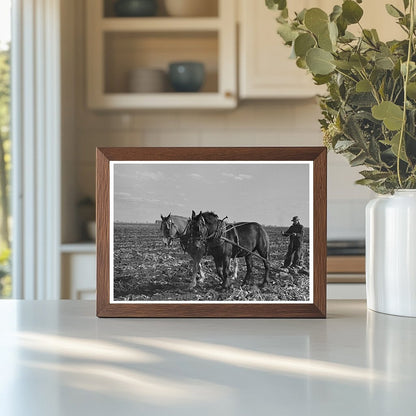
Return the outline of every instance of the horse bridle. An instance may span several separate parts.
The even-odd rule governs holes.
[[[208,243],[208,240],[220,239],[226,230],[226,226],[225,219],[227,219],[227,216],[223,219],[218,219],[217,225],[215,230],[210,235],[206,235],[208,234],[208,228],[206,224],[206,222],[203,216],[201,216],[200,219],[202,223],[202,224],[197,223],[198,227],[198,237],[195,237],[191,232],[191,236],[194,241],[200,241],[204,243]],[[203,226],[205,231],[204,233],[201,229],[201,226]]]
[[[166,221],[162,221],[161,228],[163,224],[165,224],[168,231],[169,231],[169,236],[166,238],[172,239],[170,240],[178,239],[184,236],[187,230],[188,226],[188,223],[187,225],[182,233],[180,232],[178,227],[175,222],[171,219],[170,219]],[[172,235],[172,233],[171,231],[174,227],[176,230],[176,235]]]

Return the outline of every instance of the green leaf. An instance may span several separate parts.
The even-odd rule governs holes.
[[[313,79],[315,83],[315,85],[323,85],[329,83],[331,80],[331,76],[327,74],[328,75],[323,75],[315,74],[313,77]]]
[[[338,40],[339,43],[349,43],[357,38],[351,33],[347,31],[346,31],[344,35],[339,37]],[[339,31],[339,27],[337,25],[337,27]]]
[[[363,79],[356,84],[356,91],[360,93],[361,92],[371,92],[372,88],[371,89],[371,84],[368,80],[364,79]]]
[[[386,70],[393,70],[394,68],[395,63],[392,58],[393,57],[377,56],[375,60],[375,64],[378,68]]]
[[[331,22],[335,22],[338,18],[338,17],[342,15],[342,7],[338,5],[334,5],[332,13],[329,16]]]
[[[298,57],[296,61],[297,68],[298,67],[302,69],[308,69],[305,58],[303,57]]]
[[[373,38],[376,42],[379,42],[380,40],[376,29],[371,29],[371,31]]]
[[[366,148],[366,140],[363,131],[361,127],[362,123],[362,119],[356,114],[349,117],[346,121],[344,125],[344,133],[348,139],[352,140],[360,149]]]
[[[377,104],[377,103],[372,93],[356,93],[354,92],[349,95],[348,99],[348,103],[349,105],[363,108],[363,107],[370,108],[375,105]]]
[[[328,26],[327,29],[319,34],[318,37],[318,44],[320,48],[325,50],[329,52],[333,52],[334,50],[334,45],[331,39],[329,31],[329,30]]]
[[[408,98],[415,100],[416,100],[416,82],[411,82],[407,84],[407,94]]]
[[[366,29],[363,29],[362,33],[365,41],[371,45],[373,45],[375,42],[373,35],[371,31]]]
[[[287,1],[285,0],[265,0],[265,3],[268,8],[272,10],[282,10],[286,8],[287,6]]]
[[[314,38],[311,34],[307,33],[301,33],[295,40],[294,44],[294,48],[295,52],[298,57],[305,57],[309,49],[313,48],[316,44],[316,42]]]
[[[403,111],[400,106],[397,105],[390,101],[384,101],[379,104],[372,107],[372,114],[375,119],[383,121],[386,128],[393,131],[400,130],[402,125]]]
[[[391,4],[386,4],[385,7],[388,13],[392,16],[397,18],[405,16],[404,15],[401,11]]]
[[[307,9],[305,8],[303,9],[302,10],[302,11],[296,14],[296,18],[299,22],[303,23],[304,21],[305,16]]]
[[[355,181],[355,184],[361,185],[368,186],[374,183],[374,180],[370,179],[360,179]]]
[[[359,155],[354,158],[350,160],[350,166],[353,167],[355,167],[364,164],[367,158],[367,154],[366,156],[365,152],[361,152]]]
[[[338,28],[336,24],[337,23],[331,22],[328,25],[329,34],[331,41],[334,46],[336,46],[338,35]]]
[[[306,55],[306,62],[310,71],[314,74],[325,75],[330,73],[334,71],[335,67],[336,66],[332,63],[333,59],[333,55],[331,53],[319,48],[313,48],[308,51]]]
[[[373,160],[375,165],[378,166],[380,165],[381,157],[379,145],[377,139],[376,139],[373,134],[370,138],[369,147],[369,151],[370,155]]]
[[[334,147],[334,151],[337,152],[343,152],[350,148],[350,147],[354,145],[354,142],[349,140],[338,140],[335,145]]]
[[[364,178],[369,179],[376,180],[384,179],[390,176],[392,174],[389,172],[382,172],[374,170],[369,170],[371,171],[363,171],[359,172]]]
[[[355,68],[359,70],[362,70],[368,63],[368,61],[362,56],[358,54],[355,54],[351,56],[349,61],[351,65]]]
[[[400,71],[403,77],[405,77],[406,73],[406,62],[402,62],[400,67]],[[411,73],[416,70],[416,65],[415,63],[411,61],[409,64],[409,73]]]
[[[348,27],[348,23],[342,14],[341,17],[340,15],[336,21],[336,22],[340,36],[342,37],[345,35],[347,27]]]
[[[338,68],[342,70],[350,70],[352,67],[351,63],[347,61],[341,60],[333,60],[332,63]]]
[[[328,20],[328,16],[322,9],[318,8],[312,8],[307,10],[305,14],[304,23],[309,30],[316,35],[318,35],[323,32],[327,29]]]
[[[400,136],[400,132],[398,132],[398,133],[394,135],[391,141],[383,140],[380,142],[391,147],[391,150],[396,157],[397,157],[399,152]],[[408,162],[408,160],[405,149],[405,140],[403,139],[402,145],[400,149],[400,159],[406,162]]]
[[[289,44],[293,41],[295,40],[298,35],[298,32],[292,29],[292,28],[289,24],[283,23],[285,24],[280,24],[277,31],[278,33],[287,44]]]
[[[342,6],[343,11],[342,15],[349,24],[351,24],[358,23],[363,15],[363,10],[355,1],[349,0],[345,0]]]

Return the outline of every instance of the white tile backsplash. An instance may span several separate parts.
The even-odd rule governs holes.
[[[320,117],[319,108],[315,100],[298,101],[294,100],[282,101],[264,101],[242,102],[237,109],[230,111],[148,111],[117,113],[88,111],[85,107],[77,109],[75,128],[77,140],[77,154],[75,162],[78,166],[77,184],[79,196],[94,194],[95,146],[313,146],[322,144],[322,137],[317,119]],[[347,161],[340,156],[330,153],[328,159],[328,238],[364,238],[364,206],[373,195],[367,188],[355,185],[359,170],[350,168]]]

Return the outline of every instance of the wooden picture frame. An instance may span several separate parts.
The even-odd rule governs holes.
[[[326,252],[327,172],[326,168],[327,150],[323,147],[264,147],[214,148],[136,148],[97,148],[96,183],[97,217],[97,317],[147,317],[266,318],[326,318]],[[110,274],[114,272],[114,265],[110,271],[114,253],[110,251],[114,243],[114,237],[110,242],[110,235],[113,236],[115,220],[112,216],[114,209],[112,188],[114,169],[123,163],[139,167],[165,164],[172,171],[176,166],[188,163],[198,167],[210,164],[233,167],[245,168],[246,164],[252,164],[251,169],[262,171],[264,165],[269,164],[269,169],[282,169],[296,164],[309,166],[308,182],[309,190],[308,196],[310,217],[308,251],[311,255],[308,259],[309,280],[310,284],[309,295],[306,301],[281,301],[225,302],[221,301],[205,302],[190,301],[164,302],[155,300],[131,302],[114,300],[114,276],[110,285]],[[283,284],[278,276],[287,275],[287,273],[271,271],[274,284]],[[251,175],[240,175],[240,179]],[[159,213],[155,211],[155,217],[159,218]],[[268,189],[269,194],[274,189]]]

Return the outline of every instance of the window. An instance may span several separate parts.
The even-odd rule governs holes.
[[[6,298],[11,297],[12,290],[12,286],[10,266],[11,242],[10,233],[11,220],[10,211],[10,177],[11,161],[10,114],[10,56],[11,34],[11,0],[0,0],[0,298]]]

